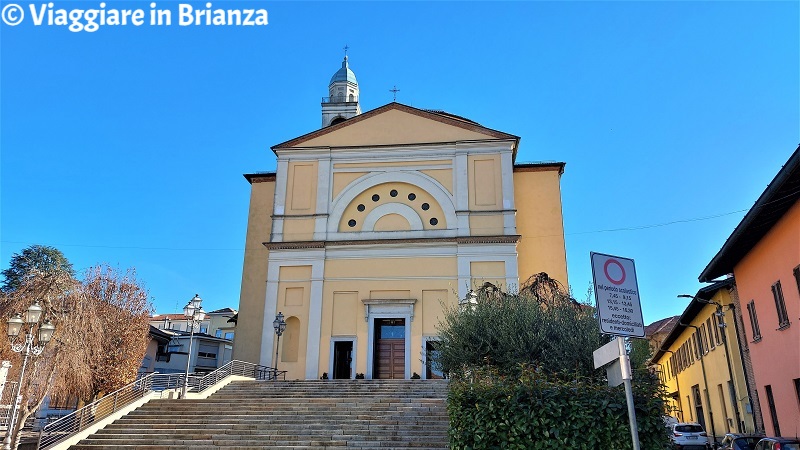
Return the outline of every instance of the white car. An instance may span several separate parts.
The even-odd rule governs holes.
[[[676,423],[671,425],[671,433],[670,437],[673,449],[678,450],[705,450],[710,449],[709,440],[706,433],[700,424],[694,423]]]

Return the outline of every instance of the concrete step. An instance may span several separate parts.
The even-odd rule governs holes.
[[[448,420],[446,408],[447,382],[414,380],[329,380],[325,381],[285,381],[276,382],[234,381],[204,400],[153,400],[72,447],[76,449],[137,449],[170,450],[218,448],[251,449],[325,449],[359,448],[364,449],[444,449],[448,447]]]

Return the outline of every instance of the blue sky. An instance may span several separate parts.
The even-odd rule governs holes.
[[[645,322],[682,312],[686,302],[675,295],[697,292],[697,277],[800,141],[800,9],[797,2],[377,2],[214,2],[215,7],[268,9],[268,27],[169,26],[105,27],[93,33],[74,33],[59,26],[0,25],[0,268],[6,268],[12,254],[34,243],[57,246],[80,271],[99,262],[136,269],[150,291],[158,312],[176,312],[197,292],[207,310],[238,305],[250,187],[241,174],[275,169],[271,146],[320,127],[320,98],[326,95],[328,80],[341,64],[343,45],[349,44],[351,67],[358,77],[364,112],[390,102],[392,85],[399,87],[398,101],[417,107],[442,109],[522,137],[517,161],[565,161],[562,194],[570,284],[580,300],[591,282],[590,250],[629,257],[636,261]],[[97,8],[100,2],[55,2],[56,8]],[[149,8],[149,2],[107,2],[109,8]],[[160,1],[157,6],[177,12],[177,1]]]

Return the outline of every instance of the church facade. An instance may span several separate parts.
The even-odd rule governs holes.
[[[457,305],[475,286],[490,282],[512,292],[529,276],[542,272],[568,286],[559,182],[565,163],[515,163],[520,138],[443,111],[422,110],[395,102],[361,113],[358,84],[346,58],[329,83],[329,96],[322,101],[322,128],[271,147],[277,158],[277,172],[244,175],[252,187],[234,357],[287,371],[287,379],[349,378],[410,378],[417,373],[424,379],[438,376],[425,357],[435,346],[438,325],[446,305]],[[279,311],[286,317],[286,328],[278,343],[272,323]]]

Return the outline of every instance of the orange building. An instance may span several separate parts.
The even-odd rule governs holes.
[[[753,394],[760,404],[766,434],[781,436],[800,436],[800,146],[765,190],[699,277],[701,282],[707,282],[731,273],[735,276],[738,294],[734,301],[741,330],[741,342],[746,368],[749,360],[755,383]]]

